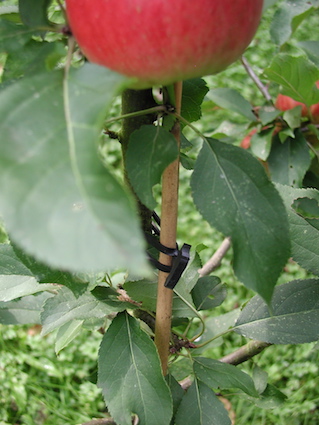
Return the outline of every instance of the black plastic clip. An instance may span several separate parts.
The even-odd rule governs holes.
[[[170,248],[165,246],[159,242],[158,238],[156,238],[160,236],[160,219],[158,215],[154,211],[152,215],[155,222],[152,225],[152,234],[145,234],[146,239],[149,244],[157,250],[163,253],[172,257],[172,266],[168,266],[161,263],[149,254],[149,259],[154,266],[158,269],[169,274],[165,282],[164,286],[170,289],[174,289],[186,267],[189,261],[190,257],[190,251],[191,245],[185,244],[179,250],[177,243],[175,248]]]

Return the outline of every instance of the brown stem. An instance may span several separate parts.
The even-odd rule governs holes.
[[[252,340],[245,345],[241,347],[237,350],[227,355],[220,359],[221,362],[236,365],[243,363],[260,353],[266,348],[272,344],[256,340]]]
[[[202,277],[208,275],[213,271],[220,266],[222,260],[228,251],[231,245],[231,241],[230,237],[226,237],[220,246],[210,259],[202,268],[198,270],[198,272],[201,278]]]
[[[179,158],[166,168],[163,174],[162,181],[162,197],[160,242],[165,246],[173,248],[176,246],[176,235],[178,208],[179,167]],[[160,271],[158,278],[158,284],[155,331],[155,343],[160,357],[163,374],[167,375],[167,370],[171,332],[171,322],[173,295],[173,290],[165,288],[164,284],[167,277],[167,273]],[[178,114],[181,110],[182,82],[179,82],[174,85],[176,108]],[[178,146],[180,146],[180,123],[176,119],[172,132],[176,139]],[[163,264],[170,266],[172,262],[172,258],[160,252],[159,261]]]

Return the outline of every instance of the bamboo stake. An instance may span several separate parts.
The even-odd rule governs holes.
[[[176,234],[178,210],[179,165],[179,157],[165,169],[162,178],[162,197],[160,242],[164,245],[171,248],[175,248],[176,244]],[[165,287],[164,284],[168,274],[159,270],[158,281],[157,304],[156,313],[155,336],[155,342],[160,358],[163,374],[166,375],[167,371],[169,352],[169,346],[171,335],[171,323],[173,296],[173,291]],[[174,85],[176,113],[180,114],[181,110],[182,82],[179,82]],[[178,146],[180,146],[180,122],[176,121],[171,133],[175,136]],[[163,264],[170,266],[172,263],[172,258],[160,252],[159,261]]]

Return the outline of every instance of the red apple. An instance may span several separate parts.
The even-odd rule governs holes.
[[[313,105],[308,108],[304,103],[296,101],[290,97],[285,95],[279,94],[275,102],[275,107],[280,110],[282,111],[286,111],[300,105],[302,108],[301,114],[303,117],[307,117],[311,119],[311,121],[315,123],[319,123],[319,103]],[[316,84],[317,88],[319,88],[319,81],[317,81]]]
[[[105,66],[129,77],[134,77],[138,87],[149,87],[155,85],[166,85],[181,80],[218,73],[239,58],[254,36],[260,19],[263,4],[263,0],[66,0],[66,9],[70,27],[82,51],[90,61]]]

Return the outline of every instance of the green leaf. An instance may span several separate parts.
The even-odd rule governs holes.
[[[193,170],[195,161],[194,160],[194,159],[190,157],[183,153],[180,153],[180,162],[183,167],[187,170]]]
[[[191,182],[195,204],[204,218],[226,236],[231,236],[234,253],[233,267],[238,278],[248,287],[256,291],[269,303],[274,286],[290,254],[290,246],[287,216],[283,203],[273,184],[269,180],[262,165],[250,154],[246,150],[211,139],[207,139],[198,157]]]
[[[13,6],[7,5],[9,6],[0,6],[0,17],[1,19],[5,19],[9,21],[16,22],[21,22],[20,16],[19,13],[18,6]]]
[[[293,0],[287,0],[282,3],[276,11],[271,23],[270,33],[273,42],[281,46],[283,44],[288,41],[291,36],[300,24],[312,11],[313,3],[316,3],[311,1],[301,1],[297,2]]]
[[[55,351],[58,355],[60,351],[68,345],[78,336],[82,329],[82,327],[84,320],[73,320],[71,321],[66,323],[59,328],[56,336],[55,347]]]
[[[212,389],[229,389],[234,388],[239,389],[254,397],[258,397],[258,393],[250,376],[243,372],[235,366],[223,363],[219,361],[203,357],[196,357],[194,360],[194,372],[197,378],[199,379]]]
[[[157,286],[156,281],[141,280],[139,281],[131,281],[125,282],[123,286],[125,290],[130,297],[130,298],[139,303],[141,303],[141,308],[151,311],[156,311]]]
[[[11,325],[32,324],[40,324],[40,314],[42,310],[44,302],[48,299],[54,295],[44,292],[40,294],[27,296],[22,298],[18,300],[14,300],[9,302],[0,302],[0,323],[6,325],[13,324]]]
[[[5,82],[18,79],[22,76],[31,76],[41,72],[43,72],[53,68],[62,57],[65,56],[65,49],[62,43],[54,42],[56,43],[40,42],[33,40],[31,40],[24,45],[23,49],[20,50],[18,54],[9,54],[6,60],[4,71],[2,77],[2,82]]]
[[[268,373],[256,365],[254,365],[253,372],[253,379],[255,387],[259,395],[260,394],[261,394],[266,390],[267,386],[268,377]]]
[[[152,189],[155,184],[160,183],[162,174],[166,167],[178,157],[178,148],[176,140],[172,134],[160,126],[145,125],[133,132],[131,136],[126,154],[126,168],[130,181],[135,192],[143,204],[152,210],[156,207],[156,202],[153,196]]]
[[[234,330],[238,333],[246,337],[275,344],[297,344],[311,342],[318,340],[319,336],[319,279],[308,279],[306,280],[295,280],[285,284],[281,285],[275,289],[271,305],[272,314],[263,300],[258,296],[253,297],[243,309],[238,319]]]
[[[285,203],[288,215],[290,236],[291,237],[292,251],[292,258],[302,267],[318,276],[319,274],[319,230],[313,225],[317,220],[306,219],[297,213],[293,207],[294,201],[299,198],[307,198],[315,200],[318,204],[319,200],[319,192],[315,189],[297,189],[286,186],[276,185]]]
[[[257,406],[263,409],[272,409],[277,408],[283,405],[283,403],[287,400],[287,396],[282,392],[272,385],[268,384],[266,387],[265,391],[262,393],[258,399],[249,397],[248,399]]]
[[[263,130],[259,133],[256,133],[252,136],[251,141],[251,145],[250,145],[252,153],[257,157],[264,161],[268,158],[271,149],[273,136],[273,129],[271,128],[272,129]]]
[[[211,309],[218,306],[222,304],[226,297],[227,293],[225,286],[221,282],[220,278],[216,276],[204,276],[198,280],[195,286],[191,292],[193,300],[197,310],[206,310]]]
[[[174,418],[185,392],[182,388],[181,386],[175,378],[170,374],[166,375],[166,380],[170,389],[172,395],[173,403],[173,419],[171,424],[174,425]]]
[[[18,24],[6,20],[0,19],[0,52],[7,53],[17,53],[21,52],[26,43],[31,39],[34,33],[31,29],[23,25]]]
[[[188,122],[192,122],[196,121],[200,119],[202,115],[201,109],[201,105],[203,101],[205,96],[209,90],[204,80],[200,78],[195,78],[183,82],[182,107],[181,114]]]
[[[23,79],[5,89],[0,94],[1,155],[0,162],[0,209],[11,238],[32,255],[54,267],[80,272],[91,272],[124,267],[140,272],[145,269],[144,242],[131,198],[115,178],[103,165],[99,157],[96,145],[100,135],[105,112],[122,80],[120,76],[96,65],[86,64],[80,69],[72,70],[67,78],[59,71]]]
[[[199,254],[199,250],[195,250],[191,250],[190,260],[188,264],[186,269],[182,275],[180,281],[187,291],[189,292],[193,289],[197,282],[200,276],[198,271],[202,267],[202,263]]]
[[[278,116],[280,112],[275,108],[273,106],[269,106],[267,105],[261,107],[258,112],[259,118],[263,126],[264,126],[273,122]]]
[[[306,53],[309,59],[319,68],[319,41],[315,40],[309,40],[305,41],[301,41],[296,44],[301,47]]]
[[[124,288],[130,297],[135,301],[141,303],[142,308],[152,311],[156,311],[157,287],[157,283],[145,280],[139,281],[127,282],[124,284]],[[172,312],[174,317],[196,317],[196,313],[188,306],[192,306],[195,311],[195,307],[193,304],[192,299],[188,291],[184,287],[181,280],[178,285],[174,290],[173,303],[173,308]]]
[[[230,425],[231,423],[226,410],[223,405],[218,399],[212,390],[202,382],[195,380],[187,391],[182,400],[176,415],[175,422],[176,425]]]
[[[280,54],[275,56],[269,68],[264,70],[264,74],[272,81],[282,86],[282,93],[297,101],[304,103],[309,106],[319,102],[319,91],[315,84],[318,79],[319,81],[319,69],[310,61],[304,56],[293,57],[287,54]]]
[[[6,302],[18,298],[25,296],[34,294],[38,292],[55,289],[55,286],[50,284],[39,284],[36,279],[30,276],[8,275],[0,275],[0,301]]]
[[[301,187],[303,180],[311,162],[311,159],[308,146],[306,140],[300,131],[295,131],[295,138],[288,137],[283,144],[281,143],[278,136],[274,137],[271,151],[268,158],[268,164],[271,178],[274,182],[295,187]]]
[[[76,320],[82,320],[94,318],[102,318],[110,314],[122,311],[131,306],[128,303],[120,302],[116,297],[113,290],[106,288],[98,288],[92,292],[86,292],[82,295],[76,296],[69,288],[61,287],[58,291],[57,295],[51,298],[45,303],[43,311],[41,314],[41,320],[43,327],[42,334],[45,335],[62,326],[69,322]],[[97,292],[97,296],[93,295]]]
[[[302,107],[303,106],[299,105],[295,107],[286,111],[284,111],[283,116],[283,118],[291,129],[295,129],[300,127],[301,125]]]
[[[240,313],[240,309],[235,309],[219,316],[210,317],[205,320],[205,328],[204,332],[197,341],[201,346],[198,348],[192,349],[192,354],[199,355],[206,351],[207,349],[220,346],[224,343],[223,333],[234,326],[237,319]]]
[[[243,97],[240,93],[233,89],[223,88],[211,89],[208,94],[208,98],[219,106],[223,108],[228,109],[241,115],[251,121],[257,121],[256,117],[252,111],[252,105],[245,99]]]
[[[309,219],[319,219],[319,205],[318,200],[306,198],[298,198],[293,202],[292,207],[296,212],[296,213],[304,218]],[[310,222],[313,223],[313,221]]]
[[[33,276],[32,272],[29,269],[17,256],[14,251],[11,245],[7,244],[0,244],[0,275],[16,275],[29,276]]]
[[[140,425],[169,425],[172,414],[172,398],[168,387],[163,377],[157,352],[153,342],[139,327],[138,322],[126,313],[122,313],[115,318],[105,334],[100,347],[99,358],[98,384],[102,391],[109,411],[116,422],[122,425],[132,425],[132,414],[138,415]]]
[[[185,286],[181,280],[179,283],[174,289],[173,304],[173,317],[182,317],[186,318],[197,317],[196,307],[194,305],[192,297],[188,290]]]
[[[19,10],[21,18],[24,24],[33,27],[37,27],[48,26],[49,22],[47,16],[47,9],[50,4],[52,0],[19,0]]]
[[[39,283],[53,283],[60,284],[68,286],[78,285],[82,281],[78,278],[69,273],[59,270],[53,269],[45,264],[38,261],[33,257],[27,254],[17,246],[14,244],[12,245],[13,251],[13,257],[20,261],[20,268],[23,267],[29,271],[28,273],[24,273],[17,268],[15,272],[11,271],[10,275],[11,274],[25,274],[34,276]]]
[[[28,256],[16,247],[8,244],[0,244],[0,299],[6,301],[23,296],[29,295],[41,291],[56,289],[56,287],[50,284],[55,283],[69,285],[79,284],[79,280],[67,273],[51,269],[45,265],[36,261],[33,257]],[[39,283],[50,283],[47,285],[42,285]]]

